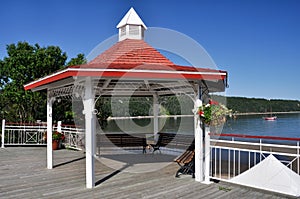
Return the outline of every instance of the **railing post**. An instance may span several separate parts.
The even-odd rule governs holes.
[[[2,141],[1,148],[4,148],[4,143],[5,129],[5,119],[3,119],[2,122]]]
[[[57,124],[57,132],[61,133],[62,131],[61,127],[62,127],[61,124],[62,126],[62,122],[60,121],[58,121]]]
[[[262,139],[260,139],[260,163],[262,159]]]
[[[300,165],[300,160],[299,147],[299,140],[297,143],[297,172],[299,176],[300,172],[299,174],[300,169],[300,167],[299,163]]]

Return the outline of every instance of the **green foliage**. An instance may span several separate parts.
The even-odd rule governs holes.
[[[212,103],[210,103],[202,106],[198,108],[198,113],[203,121],[205,123],[212,126],[218,126],[222,124],[226,121],[226,118],[228,115],[231,116],[231,110],[230,110],[224,105],[220,103],[216,102]]]
[[[137,98],[131,97],[129,103],[129,115],[132,116],[144,116],[149,115],[153,113],[152,106],[152,100],[149,100],[151,99],[147,97],[143,99],[141,98]]]
[[[98,111],[97,116],[98,121],[101,126],[103,127],[107,124],[106,119],[110,116],[112,115],[111,106],[111,98],[107,97],[102,97],[98,98],[95,105],[95,109]]]
[[[34,92],[24,90],[23,85],[57,70],[63,67],[67,57],[65,52],[64,54],[59,47],[51,46],[46,48],[42,48],[37,44],[33,46],[28,44],[27,42],[19,42],[17,45],[13,44],[7,46],[7,51],[8,57],[5,57],[1,64],[0,75],[1,73],[1,110],[2,116],[9,120],[21,122],[29,121],[33,121],[37,119],[45,119],[45,111],[40,110],[45,110],[46,102],[46,93],[42,92],[32,93]]]
[[[1,59],[0,62],[0,90],[2,90],[7,81],[8,83],[9,79],[7,75],[5,70],[4,69],[4,63]]]
[[[2,60],[0,60],[0,85],[1,93],[0,101],[1,117],[9,121],[20,122],[30,122],[35,121],[38,119],[45,121],[46,117],[46,92],[37,92],[25,91],[23,87],[26,84],[34,80],[45,76],[65,67],[67,56],[59,47],[55,46],[41,47],[37,44],[31,45],[26,42],[20,42],[16,44],[7,45],[7,54],[9,55]],[[79,54],[74,60],[70,59],[74,63],[78,63],[85,60],[83,55]]]
[[[101,119],[105,119],[110,116],[117,117],[140,116],[149,116],[153,115],[153,97],[113,97],[113,99],[106,97],[102,97],[97,100],[96,107],[99,117],[101,116]],[[186,115],[188,114],[192,114],[193,105],[193,101],[189,97],[185,96],[163,96],[159,98],[159,103],[160,115],[177,115],[182,114]]]
[[[245,113],[254,112],[262,112],[260,113],[273,111],[274,112],[283,112],[296,111],[300,111],[300,101],[294,100],[281,100],[273,99],[269,100],[265,99],[250,98],[238,97],[227,97],[227,106],[228,108],[233,110],[233,112]]]
[[[10,84],[18,88],[23,88],[23,85],[53,72],[64,67],[67,56],[59,47],[55,46],[50,46],[46,48],[42,48],[36,43],[33,47],[26,42],[19,42],[17,45],[13,44],[7,46],[7,51],[8,57],[4,57],[4,70],[11,81]]]
[[[56,131],[52,133],[52,140],[64,140],[65,138],[64,134],[60,133]]]
[[[84,58],[84,54],[78,54],[76,58],[72,58],[68,63],[67,66],[79,65],[87,63],[87,61],[85,57]]]
[[[185,95],[181,95],[183,96],[166,96],[160,97],[160,100],[163,107],[168,114],[169,112],[169,115],[188,115],[193,114],[192,111],[194,107],[194,105],[193,100],[189,97]]]

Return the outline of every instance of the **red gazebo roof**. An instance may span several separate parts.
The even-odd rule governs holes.
[[[103,78],[119,78],[123,77],[137,79],[177,79],[184,80],[182,79],[191,80],[226,80],[227,76],[227,72],[226,71],[203,68],[199,68],[188,66],[184,66],[176,65],[151,46],[142,40],[130,39],[126,39],[118,42],[110,48],[95,58],[87,64],[72,66],[32,82],[24,86],[25,90],[33,89],[42,86],[67,78],[77,76],[89,76]]]

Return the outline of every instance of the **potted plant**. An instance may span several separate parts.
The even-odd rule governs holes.
[[[64,142],[65,137],[64,134],[56,131],[52,133],[52,146],[53,150],[56,150],[61,148],[61,144],[63,140]]]

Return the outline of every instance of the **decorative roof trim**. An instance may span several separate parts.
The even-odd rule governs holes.
[[[222,80],[226,79],[227,75],[227,71],[221,71],[217,70],[213,73],[210,68],[210,72],[198,71],[197,72],[191,71],[178,71],[156,70],[146,70],[124,69],[107,69],[83,68],[85,69],[79,68],[68,68],[58,72],[42,78],[25,85],[23,89],[28,90],[54,82],[68,77],[81,76],[85,76],[117,78],[124,77],[128,78],[141,79],[175,79],[202,80],[200,79],[209,80]]]

